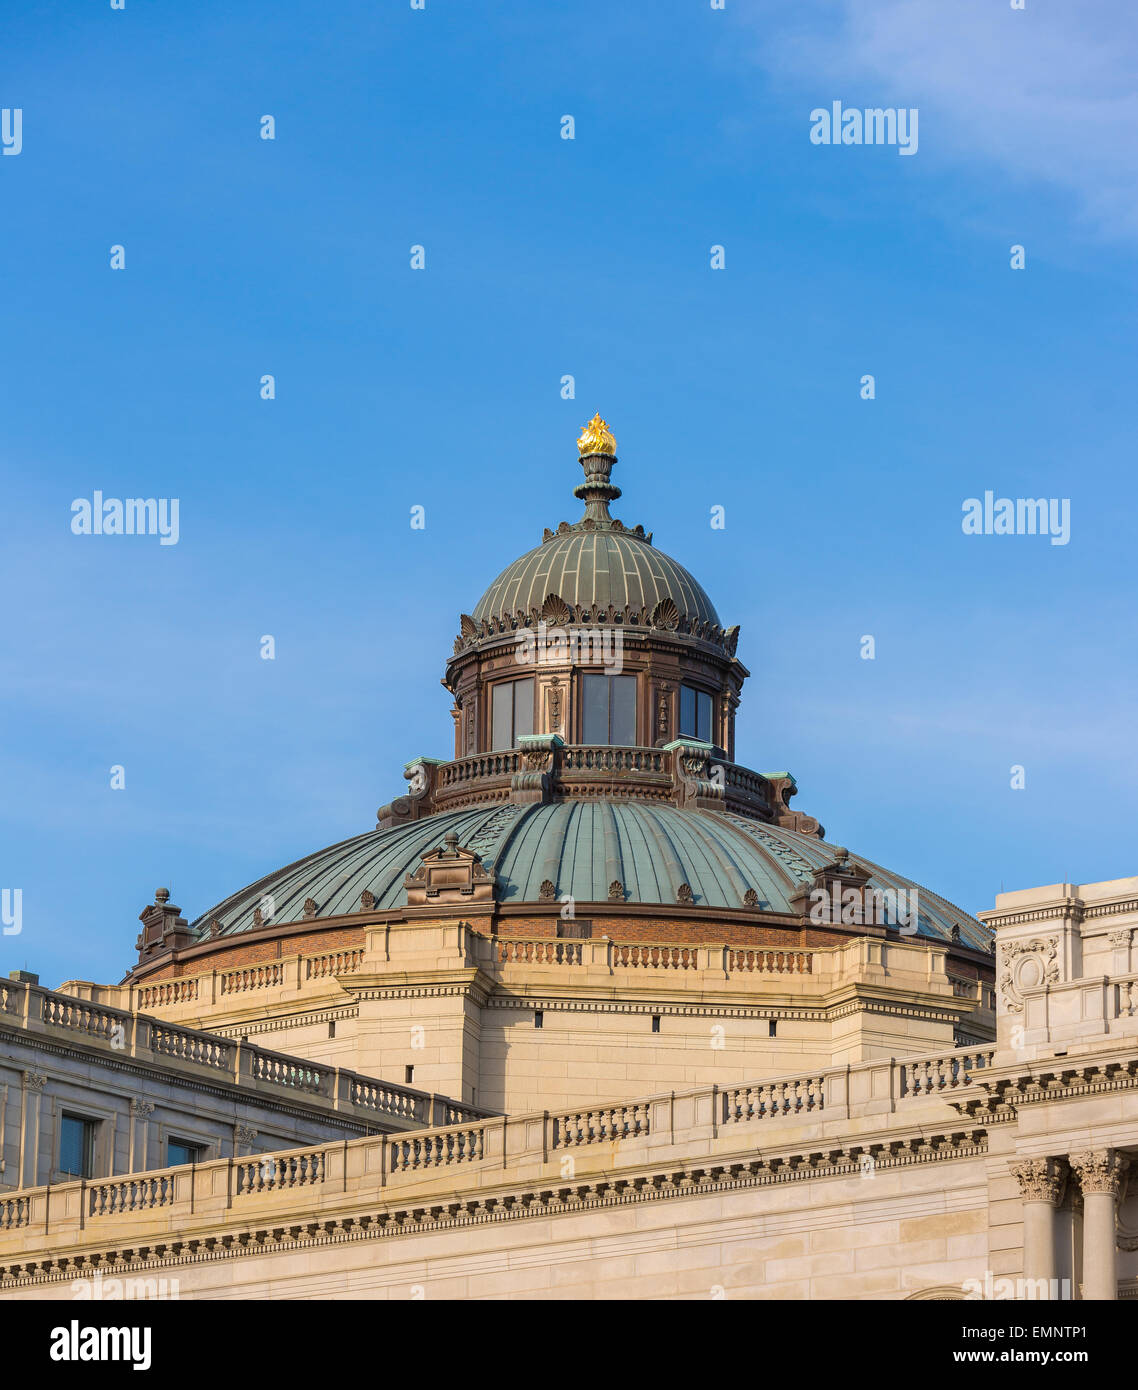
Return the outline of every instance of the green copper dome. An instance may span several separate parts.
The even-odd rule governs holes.
[[[733,656],[739,629],[724,630],[708,594],[685,567],[652,546],[652,537],[640,526],[630,527],[610,515],[609,506],[622,492],[610,479],[616,456],[592,454],[580,459],[586,478],[573,493],[586,504],[583,516],[575,523],[562,522],[556,531],[546,529],[542,544],[518,558],[493,581],[470,614],[463,614],[456,650],[540,619],[555,625],[616,623],[683,633],[722,646]]]
[[[594,609],[653,613],[662,601],[672,600],[679,616],[693,623],[721,627],[714,605],[698,581],[674,559],[652,547],[646,540],[626,531],[572,529],[556,535],[513,562],[490,585],[472,613],[476,623],[542,608],[548,596],[555,595],[577,610],[578,620],[589,621]]]
[[[839,849],[815,838],[734,815],[680,809],[666,804],[598,799],[541,805],[502,804],[444,812],[404,826],[370,832],[329,847],[266,876],[199,917],[191,929],[198,938],[207,938],[215,919],[223,937],[254,929],[254,911],[260,909],[266,927],[305,921],[307,901],[314,921],[360,911],[361,894],[370,892],[377,912],[406,906],[405,877],[416,869],[424,852],[437,848],[452,830],[462,846],[477,852],[496,879],[495,896],[503,904],[539,903],[545,880],[581,904],[608,902],[610,884],[620,881],[626,904],[675,905],[681,884],[691,886],[693,907],[742,910],[749,889],[757,896],[753,910],[791,914],[790,900],[817,868],[834,862]],[[958,927],[961,943],[986,952],[992,935],[967,913],[921,887],[918,935],[947,942]],[[869,873],[872,888],[909,889],[916,885],[850,852]]]

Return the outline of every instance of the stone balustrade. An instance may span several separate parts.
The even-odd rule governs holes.
[[[849,1122],[875,1117],[895,1129],[908,1123],[917,1135],[927,1126],[959,1123],[959,1113],[945,1105],[941,1092],[951,1092],[957,1102],[977,1073],[992,1066],[993,1050],[974,1050],[966,1053],[875,1061],[739,1086],[713,1086],[584,1109],[469,1120],[453,1107],[444,1126],[306,1146],[288,1151],[210,1161],[189,1167],[28,1189],[0,1198],[0,1253],[16,1248],[23,1232],[33,1228],[46,1246],[115,1215],[115,1239],[124,1239],[123,1221],[164,1216],[168,1231],[182,1231],[189,1220],[208,1221],[299,1188],[312,1188],[318,1207],[447,1174],[445,1194],[451,1200],[462,1186],[474,1190],[500,1183],[505,1165],[520,1180],[564,1178],[562,1154],[590,1155],[617,1181],[620,1173],[702,1144],[710,1156],[740,1152],[739,1143],[751,1126],[762,1124],[764,1147],[824,1142],[849,1131]],[[743,1151],[754,1152],[755,1139],[746,1137]]]
[[[348,975],[359,971],[363,963],[364,953],[363,948],[328,952],[302,957],[302,975],[305,980],[333,978],[340,975]]]
[[[759,949],[725,948],[726,955],[725,970],[728,974],[737,972],[779,974],[811,974],[814,953],[810,951],[791,951]]]
[[[548,759],[540,778],[542,800],[632,796],[682,805],[712,803],[715,809],[734,811],[768,822],[799,824],[804,819],[787,812],[788,778],[775,785],[766,776],[720,757],[710,745],[689,742],[682,748],[636,746],[565,744],[559,739],[548,748]],[[446,763],[426,758],[416,765],[421,782],[413,795],[404,796],[380,810],[379,823],[381,829],[461,806],[519,799],[522,788],[516,778],[527,770],[526,751],[516,749],[472,755]],[[811,821],[809,833],[817,833],[817,823]]]
[[[592,956],[591,943],[579,941],[497,937],[496,941],[497,949],[497,963],[505,964],[582,965],[586,954]]]
[[[310,1148],[281,1154],[271,1154],[235,1162],[235,1190],[238,1196],[256,1192],[275,1191],[323,1183],[325,1179],[327,1150],[323,1148]]]
[[[777,1081],[727,1089],[724,1093],[725,1120],[736,1123],[809,1114],[823,1110],[825,1103],[825,1079],[820,1076],[794,1079],[790,1081]]]
[[[364,1121],[388,1121],[399,1127],[454,1123],[484,1117],[491,1112],[444,1097],[368,1077],[343,1068],[328,1066],[135,1012],[127,1011],[25,983],[7,986],[0,997],[0,1009],[34,1041],[63,1036],[82,1039],[88,1045],[169,1071],[171,1065],[261,1094],[292,1095]]]
[[[258,965],[209,972],[130,986],[104,986],[84,987],[90,992],[114,997],[118,1006],[141,1011],[195,1004],[214,1005],[232,996],[274,989],[289,992],[309,986],[333,983],[337,977],[357,973],[362,967],[365,953],[362,947],[288,956]]]
[[[650,1106],[648,1102],[634,1102],[630,1104],[597,1109],[576,1111],[552,1117],[552,1141],[554,1147],[574,1147],[584,1144],[641,1137],[650,1133]]]
[[[913,1061],[903,1061],[900,1065],[901,1096],[925,1096],[954,1090],[972,1084],[977,1073],[991,1067],[994,1049],[947,1052],[941,1056]]]
[[[174,1170],[159,1173],[127,1176],[97,1181],[90,1181],[87,1186],[87,1215],[94,1216],[120,1215],[130,1212],[149,1210],[173,1204],[175,1199]]]
[[[286,981],[286,968],[283,961],[275,961],[264,964],[222,972],[220,976],[220,993],[225,994],[243,993],[252,990],[283,985]]]
[[[873,941],[858,939],[842,945],[806,948],[652,941],[624,941],[597,934],[585,939],[506,935],[486,937],[461,921],[442,932],[432,926],[370,930],[366,945],[286,958],[271,964],[133,986],[69,985],[95,1014],[75,1013],[97,1030],[97,1010],[104,1000],[126,1010],[148,1000],[158,1016],[188,1028],[211,1027],[218,1042],[230,1042],[243,1031],[244,1001],[288,1007],[342,1004],[351,998],[336,981],[361,972],[381,975],[394,967],[396,945],[400,965],[430,961],[432,969],[445,959],[462,968],[475,966],[507,990],[533,983],[546,971],[581,975],[579,983],[612,985],[624,977],[628,984],[657,976],[700,990],[714,990],[724,998],[785,994],[791,976],[802,999],[821,1001],[827,993],[880,968],[897,981],[972,1009],[969,1027],[978,1039],[994,1024],[992,987],[980,981],[966,981],[949,973],[946,946],[923,940]],[[173,1055],[190,1055],[203,1047],[196,1032],[179,1043],[175,1035],[160,1044]],[[1115,993],[1138,1016],[1138,992],[1121,983]]]
[[[0,1198],[0,1231],[14,1228],[27,1227],[30,1223],[30,1198],[25,1195],[17,1195]]]
[[[485,965],[592,966],[614,972],[626,970],[705,971],[723,977],[760,974],[812,974],[816,955],[824,961],[827,954],[808,950],[781,950],[667,942],[623,942],[603,937],[583,940],[507,937],[475,938],[471,944],[472,961]],[[491,942],[489,950],[479,945],[483,941]]]
[[[609,942],[610,956],[613,969],[654,969],[695,970],[699,968],[699,947],[665,944],[641,943],[628,944]]]
[[[140,1010],[158,1007],[194,1002],[199,999],[199,990],[200,976],[187,978],[159,981],[154,984],[140,987],[137,991],[137,1003]]]
[[[500,967],[524,966],[597,967],[610,971],[631,970],[706,971],[725,979],[763,975],[794,975],[836,977],[846,971],[849,946],[803,949],[660,942],[624,942],[603,936],[582,940],[503,936],[486,937],[467,929],[462,938],[464,964],[477,964],[493,973]],[[286,997],[310,985],[362,970],[367,955],[363,948],[299,957],[229,972],[215,972],[147,985],[85,987],[92,995],[114,997],[123,1008],[132,1000],[136,1007],[179,1009],[186,1015],[197,1013],[188,1004],[217,1003],[236,994],[275,987]],[[904,963],[906,952],[925,949],[925,943],[889,943],[878,946],[894,968]],[[984,1007],[980,982],[963,982],[949,981],[954,997],[974,998]]]

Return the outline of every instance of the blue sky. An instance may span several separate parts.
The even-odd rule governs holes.
[[[414,754],[451,755],[450,699],[438,684],[458,623],[500,569],[561,520],[577,518],[575,433],[599,409],[619,440],[617,516],[643,525],[705,584],[752,672],[739,715],[738,760],[762,770],[789,768],[829,836],[976,911],[1003,889],[1135,874],[1134,340],[1137,13],[1102,2],[938,0],[777,4],[664,0],[628,5],[385,0],[78,6],[61,1],[6,7],[0,105],[23,110],[22,152],[0,159],[4,363],[0,378],[3,614],[0,885],[23,890],[23,932],[3,939],[3,966],[63,978],[117,979],[132,960],[138,913],[163,883],[189,919],[270,868],[370,827]],[[94,493],[179,498],[180,541],[71,534],[71,502]],[[832,103],[919,109],[919,150],[811,145],[810,110]],[[1071,541],[961,534],[962,499],[996,495],[1071,498]],[[276,661],[259,659],[261,634],[276,637]],[[276,376],[277,399],[260,400],[262,374]],[[859,659],[861,635],[876,637],[876,660]],[[1009,269],[1011,245],[1025,246],[1026,270]],[[426,530],[410,530],[411,506],[426,506]],[[876,376],[876,400],[859,399],[864,373]],[[276,140],[258,138],[262,115],[275,116]]]

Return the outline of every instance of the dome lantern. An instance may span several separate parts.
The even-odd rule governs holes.
[[[566,744],[663,748],[676,738],[692,738],[733,757],[734,713],[747,672],[735,655],[739,628],[724,629],[709,595],[685,567],[655,547],[642,525],[631,527],[610,514],[609,505],[623,493],[610,479],[616,460],[614,436],[598,412],[583,428],[576,444],[585,479],[573,491],[586,506],[580,519],[545,530],[542,542],[503,570],[469,613],[464,613],[443,683],[453,694],[456,758],[519,748],[527,736],[556,736]]]

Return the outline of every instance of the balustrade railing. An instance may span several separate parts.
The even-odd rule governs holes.
[[[236,1164],[236,1176],[235,1193],[239,1196],[255,1192],[275,1191],[319,1184],[325,1182],[327,1157],[325,1149],[313,1149],[301,1152],[292,1152],[281,1155],[270,1154],[239,1160]]]
[[[391,1172],[405,1172],[481,1161],[484,1156],[484,1131],[482,1127],[470,1128],[449,1128],[393,1138],[388,1144],[389,1168]]]
[[[357,972],[361,967],[365,951],[361,948],[326,953],[305,958],[304,974],[306,979],[319,979]]]
[[[553,1117],[553,1147],[577,1147],[594,1143],[643,1137],[650,1133],[650,1105],[646,1102],[635,1102],[631,1104],[575,1111]]]
[[[31,1201],[28,1196],[19,1195],[0,1199],[0,1231],[27,1226],[30,1222]]]
[[[790,1080],[779,1080],[740,1087],[728,1088],[723,1092],[724,1108],[723,1121],[734,1123],[786,1117],[821,1112],[825,1103],[825,1083],[822,1075]]]
[[[631,774],[635,773],[671,775],[671,754],[663,750],[643,747],[625,747],[605,745],[574,745],[560,749],[560,773]]]
[[[321,1094],[325,1088],[325,1074],[312,1064],[297,1058],[269,1052],[259,1048],[252,1052],[250,1060],[250,1071],[254,1079],[314,1094]]]
[[[970,1085],[977,1073],[992,1065],[995,1048],[957,1052],[950,1052],[931,1058],[901,1061],[900,1066],[900,1098],[928,1096]]]
[[[265,964],[247,967],[224,972],[220,976],[220,993],[225,994],[243,993],[252,990],[283,985],[286,981],[284,962],[271,962]]]
[[[683,970],[695,970],[699,968],[699,948],[695,946],[645,943],[614,943],[611,948],[613,968],[642,968]]]
[[[93,1183],[88,1189],[88,1214],[92,1216],[118,1215],[173,1205],[175,1198],[175,1178],[173,1170],[165,1173],[136,1175]]]
[[[51,1026],[83,1033],[91,1037],[106,1041],[118,1040],[123,1016],[119,1011],[98,1007],[86,1001],[79,1000],[69,996],[45,992],[41,993],[42,1001],[42,1021]]]
[[[729,972],[749,973],[812,974],[813,953],[808,951],[793,951],[729,947],[727,953],[727,968]]]
[[[238,1086],[261,1085],[303,1095],[312,1100],[360,1112],[360,1119],[385,1118],[404,1124],[428,1125],[442,1122],[463,1123],[485,1119],[487,1110],[454,1100],[285,1054],[142,1014],[101,1006],[26,984],[14,985],[9,1011],[20,1011],[26,999],[30,1030],[43,1026],[79,1033],[89,1040],[130,1056],[206,1068],[217,1077]]]
[[[450,1121],[444,1126],[212,1161],[187,1167],[29,1189],[0,1196],[0,1239],[23,1240],[30,1226],[71,1239],[75,1224],[165,1209],[169,1229],[178,1229],[181,1217],[218,1214],[235,1202],[255,1201],[258,1195],[333,1184],[335,1193],[363,1192],[407,1182],[418,1201],[421,1182],[446,1169],[473,1170],[489,1164],[496,1174],[508,1164],[536,1182],[557,1181],[559,1151],[609,1146],[599,1153],[606,1171],[640,1171],[656,1142],[668,1147],[686,1141],[701,1144],[711,1158],[717,1139],[737,1139],[721,1153],[754,1152],[755,1139],[741,1135],[739,1126],[793,1124],[884,1115],[921,1097],[934,1104],[942,1092],[959,1092],[993,1064],[994,1048],[971,1049],[928,1056],[870,1061],[806,1074],[723,1087],[715,1086],[628,1101],[508,1117],[471,1119],[464,1106],[425,1096],[419,1115]],[[943,1115],[915,1111],[916,1123],[944,1124]],[[438,1191],[458,1195],[464,1178],[458,1173]],[[393,1090],[386,1103],[406,1107],[406,1096]]]
[[[177,1027],[166,1023],[154,1021],[150,1030],[150,1050],[161,1055],[202,1066],[223,1070],[231,1070],[230,1058],[235,1045],[215,1035]]]
[[[437,770],[438,786],[442,788],[457,786],[483,778],[506,778],[520,769],[520,754],[516,751],[499,752],[479,754],[439,766]]]
[[[358,1108],[389,1116],[397,1116],[404,1119],[429,1123],[429,1097],[404,1091],[381,1082],[353,1076],[349,1092],[351,1103]]]
[[[581,965],[583,961],[583,942],[579,940],[550,940],[518,938],[497,938],[497,959],[499,963],[518,963],[568,965]]]
[[[196,1001],[199,997],[199,976],[162,981],[139,987],[137,999],[139,1008],[144,1009]]]

